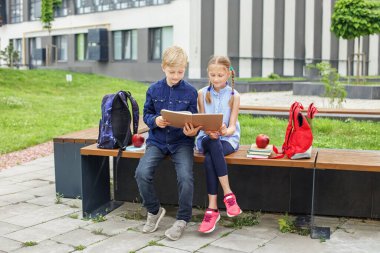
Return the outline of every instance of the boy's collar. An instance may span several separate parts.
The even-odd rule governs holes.
[[[166,77],[164,79],[165,84],[170,87],[173,88],[180,86],[181,82],[182,84],[183,79],[180,80],[177,84],[171,85],[168,84]]]

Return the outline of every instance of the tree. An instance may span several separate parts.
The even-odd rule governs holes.
[[[43,26],[44,28],[49,30],[49,33],[52,27],[52,21],[54,21],[54,9],[62,5],[62,0],[42,0],[41,7],[41,21],[43,24]]]
[[[0,51],[0,58],[4,60],[6,63],[8,67],[12,68],[14,65],[14,63],[19,61],[19,54],[18,52],[14,50],[13,43],[11,40],[10,43],[4,50]]]
[[[335,3],[334,10],[331,20],[331,30],[335,35],[344,39],[358,39],[358,52],[357,56],[359,57],[360,45],[360,37],[375,34],[380,32],[380,1],[376,0],[339,0]],[[359,59],[358,57],[357,66],[357,79],[359,79]]]

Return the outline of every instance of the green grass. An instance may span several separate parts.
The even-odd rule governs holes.
[[[101,116],[100,107],[102,98],[105,94],[114,93],[120,90],[129,90],[139,103],[141,114],[145,98],[145,93],[148,86],[142,83],[126,80],[91,74],[72,73],[74,81],[70,84],[66,83],[65,75],[71,72],[52,70],[20,70],[0,69],[0,154],[11,152],[51,140],[55,137],[75,131],[97,126]],[[316,118],[314,122],[314,147],[330,148],[365,149],[380,150],[380,136],[375,133],[380,133],[380,123],[356,121],[350,120],[345,122],[337,120]],[[242,126],[242,144],[249,144],[254,143],[257,134],[262,133],[269,135],[273,144],[279,147],[283,144],[287,121],[274,118],[262,118],[243,115],[238,117]]]
[[[100,107],[102,98],[105,94],[114,93],[120,90],[129,90],[137,101],[142,109],[145,98],[145,93],[148,86],[142,83],[97,75],[91,74],[71,73],[74,81],[67,85],[65,75],[71,72],[51,70],[20,70],[0,69],[0,128],[1,132],[0,139],[0,154],[11,152],[51,140],[55,137],[66,133],[97,126],[101,116]]]
[[[313,143],[313,147],[326,148],[350,149],[371,150],[380,150],[380,123],[371,121],[362,121],[348,120],[344,121],[324,118],[315,118],[313,121],[313,134],[314,138]],[[270,142],[279,148],[283,145],[287,124],[287,120],[284,120],[271,117],[253,117],[250,115],[239,115],[239,120],[241,125],[242,133],[241,144],[249,144],[254,143],[257,135],[261,133],[267,134],[270,138]]]

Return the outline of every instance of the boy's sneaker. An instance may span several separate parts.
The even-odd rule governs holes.
[[[228,193],[230,194],[225,195],[224,200],[223,200],[226,206],[227,215],[230,217],[233,217],[238,215],[242,213],[242,211],[238,205],[236,201],[236,198],[234,194],[232,193]]]
[[[147,220],[146,223],[143,228],[143,233],[150,233],[154,232],[157,228],[159,223],[164,216],[166,212],[166,210],[162,207],[161,206],[157,214],[155,215],[151,213],[148,212],[147,216]]]
[[[186,221],[182,220],[176,220],[172,227],[167,230],[166,229],[165,236],[168,238],[172,240],[178,240],[182,235],[186,227],[187,223]]]
[[[216,212],[212,210],[207,209],[204,216],[203,220],[198,229],[199,232],[205,233],[209,233],[213,231],[214,231],[216,224],[220,219],[220,215],[219,211]]]

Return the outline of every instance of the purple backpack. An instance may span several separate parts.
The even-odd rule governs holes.
[[[131,120],[131,113],[127,101],[128,99],[130,102],[132,107],[133,123],[133,134],[136,134],[138,130],[139,116],[139,108],[137,102],[132,96],[130,92],[120,91],[115,94],[109,94],[104,96],[101,105],[102,117],[99,124],[99,133],[97,143],[97,148],[110,149],[120,148],[119,153],[132,143]]]

